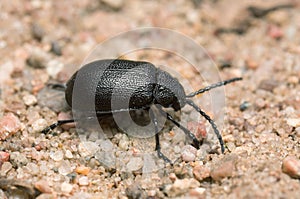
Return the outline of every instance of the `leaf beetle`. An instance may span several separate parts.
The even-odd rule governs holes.
[[[219,82],[198,90],[198,91],[186,95],[183,87],[178,80],[173,77],[167,72],[157,68],[149,62],[141,61],[135,61],[119,59],[107,59],[105,60],[99,60],[86,64],[76,72],[67,82],[65,88],[65,98],[68,105],[77,111],[83,112],[96,111],[97,116],[102,117],[115,111],[121,111],[138,110],[142,109],[149,110],[151,105],[160,105],[166,108],[173,108],[175,112],[180,110],[186,105],[193,107],[199,113],[210,123],[219,141],[222,153],[225,149],[222,137],[214,121],[199,107],[190,99],[195,96],[210,90],[242,79],[241,77],[231,79]],[[194,147],[199,148],[200,143],[193,133],[176,121],[171,115],[160,108],[159,111],[167,116],[167,120],[169,120],[182,130],[192,141]],[[157,121],[150,110],[150,115],[155,128],[156,149],[158,157],[171,164],[171,162],[161,151],[159,136],[159,131],[157,127]],[[72,118],[71,120],[60,120],[44,129],[41,133],[46,133],[63,124],[68,123],[77,122]],[[79,90],[74,88],[80,72],[81,78],[80,85],[82,94],[76,96],[76,107],[74,107],[74,93]],[[86,99],[94,98],[93,110],[89,110]],[[112,108],[111,102],[113,94],[119,108]],[[92,84],[97,85],[92,89]]]

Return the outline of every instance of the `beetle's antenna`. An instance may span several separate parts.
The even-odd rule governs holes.
[[[186,96],[188,98],[194,97],[195,96],[201,93],[207,92],[208,91],[214,88],[220,87],[233,82],[242,80],[242,77],[237,77],[239,78],[234,78],[219,82],[206,87],[199,90],[191,93]]]
[[[186,102],[188,104],[191,106],[205,118],[211,125],[218,139],[221,146],[221,150],[223,154],[225,150],[225,149],[223,140],[221,135],[214,121],[202,110],[191,100],[187,99]]]

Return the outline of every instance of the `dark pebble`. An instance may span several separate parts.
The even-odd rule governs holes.
[[[240,111],[244,111],[250,107],[251,105],[249,102],[245,101],[240,105],[239,109],[240,107]]]
[[[51,52],[55,54],[56,55],[61,56],[62,55],[62,51],[61,46],[59,43],[60,42],[54,41],[52,41],[51,44]]]

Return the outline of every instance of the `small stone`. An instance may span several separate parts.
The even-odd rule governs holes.
[[[197,149],[190,145],[187,145],[183,147],[181,155],[183,161],[190,162],[195,160],[197,153]]]
[[[43,180],[39,180],[41,181],[37,181],[34,185],[36,189],[43,193],[52,193],[52,190],[49,185],[47,181]]]
[[[30,94],[26,95],[23,97],[23,99],[24,103],[28,106],[31,106],[37,103],[37,100],[35,96]]]
[[[69,161],[67,160],[63,160],[58,168],[58,170],[59,174],[63,175],[67,175],[72,172],[73,172],[73,170]]]
[[[210,175],[210,169],[207,167],[203,165],[198,165],[193,168],[193,173],[195,177],[198,181],[201,181],[209,177]]]
[[[71,151],[70,150],[66,150],[65,153],[66,158],[71,159],[73,158],[73,155]]]
[[[195,188],[191,190],[190,189],[189,195],[194,198],[206,198],[203,196],[206,190],[207,189],[200,187],[196,187],[198,188]]]
[[[115,10],[118,10],[122,8],[124,4],[124,0],[101,0],[101,2],[102,2],[111,8]]]
[[[247,59],[246,62],[246,66],[250,69],[254,70],[258,68],[259,65],[258,62],[257,62],[252,59]]]
[[[125,192],[127,197],[131,199],[140,198],[146,198],[146,195],[145,190],[143,190],[141,186],[139,184],[135,183],[131,185],[126,188]]]
[[[185,178],[183,179],[177,179],[174,183],[174,184],[169,187],[165,188],[167,189],[166,192],[169,197],[176,197],[184,194],[190,190],[188,189],[193,189],[199,187],[200,185],[200,183],[196,180],[193,178],[187,179],[189,178]]]
[[[32,128],[33,132],[37,133],[42,131],[44,128],[48,126],[48,124],[46,120],[44,119],[39,119],[35,121],[34,121],[31,126],[32,126]]]
[[[17,131],[21,130],[21,123],[18,117],[17,117],[12,113],[7,113],[7,114],[3,116],[0,120],[0,140],[4,140],[6,139],[17,132]]]
[[[235,169],[237,160],[238,160],[238,156],[234,154],[230,155],[229,155],[220,160],[217,164],[214,165],[210,173],[210,175],[215,181],[219,181],[224,178],[232,176],[233,173]]]
[[[268,29],[268,34],[271,38],[275,39],[279,39],[283,37],[284,35],[284,33],[282,29],[278,26],[274,25],[270,25]]]
[[[66,182],[63,182],[61,185],[61,191],[68,194],[69,193],[72,191],[73,187],[73,185]]]
[[[127,135],[126,134],[122,134],[122,136],[120,140],[118,146],[119,144],[120,149],[124,150],[124,151],[128,150],[129,144],[129,139]]]
[[[29,173],[31,173],[33,175],[38,175],[40,171],[39,168],[35,163],[29,162],[26,166],[27,170],[28,168]]]
[[[100,151],[95,154],[95,159],[99,161],[102,165],[108,168],[114,168],[116,164],[116,157],[114,153],[115,152],[106,152]]]
[[[60,150],[53,152],[50,154],[50,158],[57,162],[63,160],[63,156],[64,156],[62,151]]]
[[[44,29],[39,24],[35,23],[33,25],[32,23],[31,29],[31,33],[33,38],[39,41],[41,41],[43,37],[45,34]]]
[[[8,172],[12,169],[12,164],[9,162],[4,162],[2,165],[0,172],[1,176],[5,176],[7,173]]]
[[[142,158],[138,157],[132,157],[127,164],[126,167],[129,172],[136,171],[142,168],[143,166],[143,162]]]
[[[251,105],[252,104],[246,101],[245,101],[240,105],[239,109],[240,107],[240,111],[244,111],[248,109]]]
[[[50,60],[50,58],[48,54],[46,53],[41,49],[40,49],[37,48],[32,50],[31,54],[27,60],[27,64],[32,67],[35,68],[45,68],[47,64],[48,60]]]
[[[61,56],[62,54],[61,44],[60,46],[59,42],[55,41],[52,41],[51,44],[51,52],[52,52],[56,55]]]
[[[75,173],[86,175],[90,172],[90,168],[88,167],[82,166],[78,166],[75,171],[77,172]]]
[[[83,157],[96,155],[94,154],[99,150],[99,146],[94,142],[88,141],[84,142],[81,142],[78,146],[78,150],[80,154]]]
[[[300,127],[300,118],[289,118],[286,120],[288,125],[293,127],[297,127],[295,128]]]
[[[0,164],[3,162],[5,162],[9,160],[10,154],[6,152],[2,151],[0,151]]]
[[[113,146],[112,142],[108,139],[104,140],[102,140],[100,141],[99,146],[102,150],[103,151],[108,152],[113,150]]]
[[[25,165],[29,162],[25,155],[19,152],[12,152],[10,155],[10,161],[13,165],[14,166],[20,167]]]
[[[300,179],[300,160],[297,158],[293,156],[288,156],[283,160],[282,167],[282,171],[287,174],[291,177],[293,178]]]
[[[59,72],[62,72],[60,71],[64,68],[64,64],[61,62],[57,60],[52,60],[48,62],[46,66],[47,72],[50,76],[51,77],[56,79],[57,76]]]
[[[81,186],[85,186],[89,185],[89,181],[88,177],[84,176],[82,178],[81,176],[78,180],[79,185]]]
[[[263,80],[259,83],[259,84],[258,88],[264,90],[271,92],[273,92],[273,91],[279,84],[276,80],[272,79],[265,79]]]

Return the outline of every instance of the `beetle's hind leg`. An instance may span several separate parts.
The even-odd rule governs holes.
[[[57,127],[67,123],[73,123],[74,121],[74,119],[69,119],[71,120],[59,120],[55,123],[52,124],[41,131],[41,133],[46,134],[50,131],[56,128]]]
[[[165,156],[161,151],[161,148],[159,139],[159,135],[158,124],[157,119],[153,113],[153,112],[150,108],[150,117],[152,118],[154,126],[155,126],[155,137],[156,145],[155,150],[157,151],[158,157],[162,159],[166,162],[171,164],[172,166],[173,164],[170,159]]]

